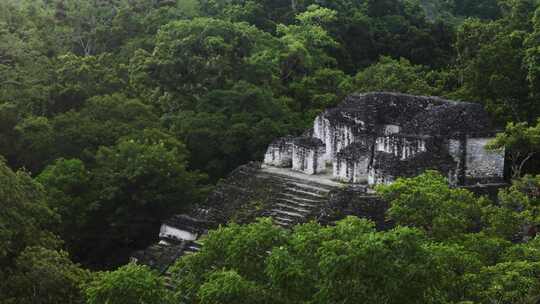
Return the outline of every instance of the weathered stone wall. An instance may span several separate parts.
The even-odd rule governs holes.
[[[264,163],[268,165],[279,167],[292,167],[292,147],[293,137],[286,137],[277,140],[270,144],[265,155]]]
[[[332,157],[333,137],[332,133],[330,129],[330,122],[324,116],[324,114],[321,114],[315,119],[314,124],[313,133],[313,137],[320,139],[324,143],[326,148],[324,158],[326,162],[331,162]]]
[[[326,225],[331,224],[348,216],[357,216],[361,218],[365,218],[371,220],[375,223],[378,230],[384,230],[391,229],[394,224],[386,218],[386,212],[389,207],[389,203],[384,201],[378,195],[366,193],[365,189],[348,188],[346,189],[332,192],[327,205],[320,209],[319,222]]]
[[[369,169],[368,174],[368,184],[370,185],[387,184],[393,182],[399,173],[399,167],[400,161],[398,157],[391,153],[380,151],[376,151],[373,158],[372,164]]]
[[[427,170],[437,170],[450,179],[454,179],[456,164],[452,157],[444,150],[440,150],[435,153],[425,152],[419,153],[408,159],[402,159],[390,153],[382,152],[376,152],[374,157],[373,164],[370,168],[368,179],[368,185],[386,184],[391,183],[399,177],[413,177],[423,173]]]
[[[373,140],[367,137],[358,142],[353,143],[338,153],[337,154],[333,163],[333,176],[336,180],[349,183],[367,183],[368,175],[368,171],[372,161],[372,146]]]
[[[420,137],[402,136],[397,134],[393,134],[382,137],[379,137],[376,139],[375,150],[388,153],[393,154],[397,157],[403,160],[412,157],[417,154],[423,152],[427,152],[426,145],[426,140]]]
[[[466,136],[462,136],[458,139],[450,139],[448,142],[448,146],[447,150],[449,154],[453,159],[456,164],[453,176],[448,177],[452,185],[466,185],[466,172],[467,166],[466,162],[467,146],[467,140]]]
[[[487,151],[486,146],[491,139],[492,138],[467,138],[466,157],[466,171],[465,171],[467,183],[499,181],[503,179],[504,171],[504,153],[493,151]]]
[[[400,132],[402,128],[400,126],[389,124],[385,125],[383,125],[382,131],[381,133],[385,135],[389,135],[401,133]]]
[[[457,184],[464,185],[468,185],[478,183],[498,183],[502,181],[504,177],[504,165],[505,167],[504,151],[488,151],[485,146],[493,138],[468,138],[464,136],[460,139],[449,139],[448,148],[449,153],[456,162],[456,176]]]
[[[372,134],[375,127],[373,124],[369,124],[363,121],[366,115],[364,111],[349,109],[345,110],[337,108],[329,110],[317,117],[314,123],[314,130],[313,137],[322,140],[326,147],[326,154],[325,158],[328,163],[333,162],[337,153],[351,144],[357,142],[365,140],[367,134]]]
[[[326,169],[325,152],[326,152],[325,147],[321,140],[313,138],[299,138],[294,140],[293,147],[292,170],[311,175],[323,173]]]
[[[367,183],[370,163],[370,159],[369,155],[365,155],[364,157],[356,160],[349,160],[338,157],[333,166],[333,175],[335,179],[342,182],[353,183]]]
[[[368,184],[372,186],[377,185],[383,185],[393,183],[395,180],[395,176],[390,175],[385,173],[384,171],[371,167],[368,172],[368,176],[367,178]]]
[[[177,228],[164,223],[161,227],[159,235],[160,239],[175,239],[180,241],[182,240],[186,240],[193,241],[197,239],[198,235],[194,233],[191,231],[186,230]]]

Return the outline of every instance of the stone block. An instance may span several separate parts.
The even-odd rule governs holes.
[[[326,166],[325,155],[326,151],[324,143],[320,139],[314,138],[308,138],[302,137],[294,140],[293,142],[292,169],[306,174],[313,175],[325,172]]]
[[[293,137],[285,137],[277,140],[270,144],[265,155],[264,164],[277,167],[289,168],[292,166],[293,142]]]

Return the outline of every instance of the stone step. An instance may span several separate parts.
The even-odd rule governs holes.
[[[174,284],[173,280],[171,276],[171,273],[167,272],[162,275],[164,286],[168,289],[172,290],[174,288]]]
[[[336,188],[329,187],[325,185],[318,184],[308,183],[300,179],[289,179],[280,177],[280,176],[262,173],[260,174],[256,174],[256,177],[263,179],[267,183],[272,183],[277,185],[284,186],[288,189],[298,190],[317,195],[321,196],[325,196],[331,191]]]
[[[292,219],[283,217],[276,217],[273,219],[281,222],[288,222],[290,224],[294,223],[294,221]]]
[[[307,175],[301,172],[294,171],[289,168],[279,168],[268,166],[263,165],[259,171],[260,173],[273,175],[278,176],[285,179],[295,179],[300,180],[306,183],[314,184],[318,186],[330,189],[340,188],[346,185],[341,182],[333,180],[333,177],[330,175]]]
[[[289,220],[288,221],[280,220],[274,220],[274,222],[280,226],[285,227],[283,228],[288,228],[292,227],[298,223],[300,222],[298,221],[293,219],[287,218],[285,218]]]
[[[200,251],[200,250],[202,246],[201,244],[195,241],[190,241],[186,246],[184,249],[184,252],[187,253],[194,253]]]
[[[288,228],[292,226],[294,224],[291,222],[282,221],[278,220],[274,220],[274,223],[284,228]]]
[[[320,195],[325,195],[329,193],[332,189],[330,188],[326,188],[323,186],[315,184],[315,185],[307,183],[299,179],[284,179],[278,176],[270,176],[266,175],[256,177],[260,178],[264,178],[266,183],[267,182],[273,183],[277,185],[286,186],[287,188],[298,189],[310,193],[314,193]]]
[[[291,218],[302,219],[304,219],[306,216],[303,214],[296,212],[283,210],[281,209],[274,209],[273,208],[272,213],[276,218],[279,214],[279,216],[283,216]]]
[[[258,172],[260,169],[257,167],[245,166],[241,166],[232,172],[231,171],[231,175],[238,174],[244,174],[253,175],[251,174]]]
[[[292,200],[285,198],[279,198],[275,201],[289,205],[298,207],[303,208],[308,208],[313,209],[318,208],[320,207],[316,204],[313,204],[301,201]]]
[[[282,208],[286,210],[291,210],[292,212],[296,212],[306,214],[306,215],[311,213],[311,211],[303,208],[296,207],[295,205],[289,204],[278,203],[276,205]]]
[[[285,187],[284,191],[293,193],[295,194],[308,196],[314,198],[323,198],[328,196],[329,192],[326,192],[314,189],[308,188],[304,188],[294,185],[290,184],[286,184]]]
[[[311,203],[317,205],[321,204],[326,202],[326,200],[321,199],[317,199],[307,198],[288,193],[281,193],[281,196],[286,198],[287,199],[291,200],[304,202],[307,203]]]
[[[223,195],[225,193],[223,192],[231,191],[231,190],[240,192],[245,193],[249,193],[251,192],[250,189],[246,189],[243,185],[237,185],[229,183],[227,183],[221,185],[222,189],[220,190],[215,191],[215,194]]]
[[[279,174],[271,173],[270,172],[258,171],[256,175],[263,178],[271,178],[280,180],[281,182],[290,183],[294,185],[321,191],[328,192],[336,188],[332,186],[307,180],[299,178],[291,177]]]
[[[284,193],[289,193],[294,195],[303,196],[308,196],[313,198],[314,199],[325,199],[328,194],[328,193],[323,194],[312,192],[314,191],[307,191],[297,188],[289,187],[287,188],[286,188]]]
[[[188,251],[196,251],[194,252],[200,251],[200,247],[192,245],[189,246],[185,249]]]
[[[305,183],[301,181],[289,181],[285,184],[289,187],[295,188],[299,188],[301,190],[311,193],[319,194],[321,195],[328,194],[332,189],[321,187],[317,185],[313,185]]]

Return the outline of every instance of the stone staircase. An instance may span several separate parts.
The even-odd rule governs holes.
[[[205,207],[190,215],[177,215],[164,222],[165,228],[171,230],[160,234],[160,243],[154,245],[133,255],[136,262],[150,266],[160,271],[168,280],[171,274],[166,273],[169,266],[182,256],[198,253],[203,245],[199,240],[181,239],[185,235],[195,235],[199,237],[218,223],[224,224],[248,202],[249,208],[261,208],[254,210],[255,217],[271,217],[276,225],[289,229],[295,225],[313,220],[317,220],[329,200],[329,193],[335,190],[344,189],[346,185],[332,180],[332,176],[323,174],[315,176],[307,175],[287,169],[254,165],[241,166],[232,173],[230,177],[216,187],[209,196]],[[250,207],[251,201],[259,204],[254,207]],[[225,201],[228,208],[223,208]]]
[[[315,218],[324,204],[328,202],[328,196],[331,191],[340,187],[340,184],[326,180],[319,182],[315,179],[311,180],[302,179],[297,177],[289,171],[272,169],[272,171],[267,171],[263,170],[257,173],[257,177],[262,178],[266,178],[272,182],[281,184],[283,191],[272,198],[273,203],[273,207],[267,214],[273,218],[275,224],[285,228],[290,228],[299,223],[304,223]]]
[[[200,251],[202,247],[202,245],[200,242],[196,241],[190,241],[192,242],[187,242],[184,248],[184,254],[192,254]]]

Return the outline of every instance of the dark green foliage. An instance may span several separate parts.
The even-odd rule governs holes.
[[[97,273],[93,279],[83,287],[87,304],[110,304],[108,303],[123,304],[141,303],[148,304],[164,304],[173,303],[170,291],[166,289],[163,278],[159,277],[155,272],[144,266],[140,266],[133,264],[128,264],[113,272],[107,272]]]
[[[65,303],[82,303],[78,285],[85,279],[86,273],[70,260],[67,253],[63,251],[57,251],[62,242],[49,230],[58,222],[58,217],[45,203],[45,198],[42,187],[34,181],[24,172],[12,172],[0,158],[0,281],[0,298],[3,303],[38,303],[51,304],[60,302]]]
[[[437,172],[429,171],[424,174],[412,179],[399,179],[393,184],[386,186],[380,186],[378,190],[382,197],[392,205],[388,211],[388,216],[398,224],[406,226],[414,226],[422,228],[436,239],[447,239],[468,232],[472,232],[480,215],[480,204],[471,192],[464,189],[449,189],[447,180]]]
[[[191,153],[189,161],[191,167],[208,172],[213,179],[220,178],[237,167],[253,159],[260,159],[264,153],[268,142],[283,134],[284,129],[298,128],[295,124],[294,116],[290,115],[282,100],[274,98],[271,92],[248,83],[241,81],[234,85],[231,89],[223,90],[214,90],[202,98],[197,104],[196,111],[182,111],[177,114],[171,114],[164,117],[164,123],[175,136],[184,142]]]
[[[126,86],[127,78],[127,74],[126,67],[121,65],[112,54],[106,53],[94,56],[88,56],[82,57],[69,53],[59,57],[57,65],[54,72],[54,85],[52,88],[52,101],[47,110],[53,113],[65,112],[72,109],[79,109],[84,106],[87,99],[93,96],[111,94],[119,91]]]
[[[8,296],[7,303],[27,304],[44,303],[62,303],[71,304],[84,303],[80,285],[84,282],[88,280],[90,276],[89,272],[82,269],[71,261],[67,252],[48,249],[41,247],[27,247],[16,260],[15,265],[14,274],[9,280],[7,285],[10,289],[6,292]]]
[[[497,134],[496,138],[490,142],[488,148],[495,150],[505,150],[511,163],[510,164],[513,177],[520,178],[527,162],[532,159],[535,154],[540,150],[540,119],[538,119],[535,125],[529,125],[525,122],[519,123],[508,123],[504,132]]]
[[[350,218],[338,223],[336,227],[323,228],[314,223],[298,226],[291,234],[273,226],[267,220],[243,227],[233,225],[211,233],[205,240],[203,250],[198,254],[184,258],[174,267],[173,272],[179,296],[188,299],[188,303],[202,301],[210,295],[217,296],[214,285],[216,280],[228,281],[234,278],[235,284],[243,284],[246,289],[242,292],[228,282],[219,290],[223,299],[234,298],[236,302],[245,302],[255,294],[262,303],[295,303],[304,302],[327,303],[331,302],[354,303],[362,302],[381,303],[403,303],[403,298],[409,299],[410,303],[422,302],[429,298],[440,296],[426,291],[439,286],[443,281],[443,272],[439,273],[431,266],[435,261],[434,248],[424,247],[430,243],[419,230],[401,228],[384,233],[375,232],[372,224],[366,221]]]
[[[17,151],[26,151],[17,157],[16,165],[23,166],[36,173],[56,159],[61,157],[68,158],[76,157],[85,160],[91,160],[100,146],[107,146],[114,145],[120,138],[141,132],[145,128],[159,127],[158,117],[154,113],[152,108],[135,99],[130,99],[121,94],[105,95],[90,98],[79,111],[71,111],[48,118],[44,116],[30,116],[24,119],[15,126],[14,130],[18,136],[18,141]]]
[[[46,204],[43,189],[39,184],[32,180],[27,173],[20,171],[16,173],[10,170],[0,158],[0,202],[3,206],[0,209],[0,236],[1,240],[0,244],[0,265],[2,265],[2,270],[6,269],[13,264],[13,260],[28,246],[41,246],[51,248],[55,248],[58,244],[59,240],[52,234],[48,230],[58,219],[56,215]]]
[[[449,188],[447,180],[437,172],[429,171],[417,177],[409,179],[399,179],[393,184],[378,187],[378,191],[383,198],[392,204],[387,213],[388,217],[400,225],[421,227],[432,237],[439,240],[448,240],[459,238],[465,233],[477,232],[481,230],[489,236],[509,241],[518,241],[528,238],[526,228],[540,225],[538,196],[537,192],[540,187],[538,176],[527,176],[515,181],[511,187],[501,190],[498,195],[498,203],[494,204],[485,198],[476,198],[469,190]]]
[[[388,57],[381,57],[377,63],[359,72],[355,77],[353,86],[356,91],[364,92],[377,91],[383,91],[407,93],[417,95],[435,96],[442,93],[440,85],[443,81],[437,72],[429,71],[426,67],[414,65],[409,61],[403,58],[398,61]]]
[[[67,160],[61,159],[45,169],[37,178],[47,189],[49,203],[63,218],[58,230],[77,259],[89,266],[97,267],[110,266],[125,262],[132,251],[149,245],[154,241],[161,222],[172,214],[186,211],[191,205],[204,197],[206,188],[201,184],[205,177],[201,174],[187,171],[186,166],[187,153],[183,144],[168,135],[153,129],[145,129],[141,134],[123,139],[111,147],[101,147],[97,153],[95,162],[91,168],[87,168],[79,159]]]

